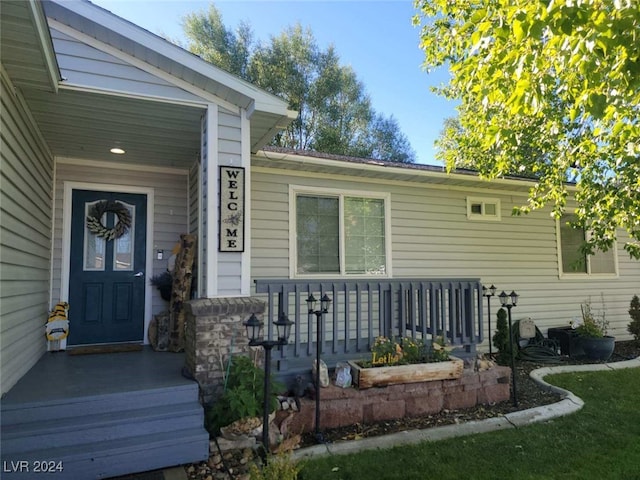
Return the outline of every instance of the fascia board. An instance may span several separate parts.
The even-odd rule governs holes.
[[[53,92],[57,94],[58,88],[58,84],[61,79],[61,76],[50,32],[42,5],[38,0],[29,0],[28,4],[32,17],[35,30],[39,39],[51,86]]]

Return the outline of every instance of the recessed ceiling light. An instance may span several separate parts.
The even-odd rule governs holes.
[[[125,153],[125,150],[121,148],[117,147],[113,147],[115,148],[111,148],[110,151],[111,153],[120,155]]]

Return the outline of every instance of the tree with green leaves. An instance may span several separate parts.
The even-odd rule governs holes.
[[[236,31],[228,29],[223,23],[219,12],[212,4],[207,12],[192,13],[184,18],[183,27],[189,40],[189,49],[206,60],[286,100],[290,109],[298,113],[297,118],[284,130],[278,133],[271,144],[294,149],[306,149],[335,154],[411,163],[415,161],[415,153],[394,117],[387,118],[373,109],[364,86],[351,67],[340,65],[340,59],[332,45],[324,50],[319,48],[311,31],[298,25],[290,27],[263,44],[255,44],[250,26],[243,22]]]
[[[482,0],[416,0],[417,13],[414,24],[421,26],[421,41],[427,68],[448,66],[451,73],[450,83],[437,91],[446,97],[459,99],[459,131],[449,139],[440,141],[440,157],[451,170],[459,161],[471,166],[488,179],[524,172],[536,178],[527,203],[517,209],[515,213],[526,213],[550,203],[557,218],[563,213],[572,190],[566,179],[575,179],[576,227],[591,231],[583,249],[588,253],[611,248],[620,228],[626,231],[625,248],[632,257],[640,258],[640,2],[636,0],[584,0],[557,2],[550,0],[497,2]]]

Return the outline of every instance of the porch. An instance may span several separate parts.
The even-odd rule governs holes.
[[[3,478],[37,478],[43,474],[33,471],[36,461],[51,461],[54,467],[61,466],[63,471],[55,470],[55,478],[105,478],[207,459],[209,438],[203,426],[203,410],[198,401],[198,384],[181,376],[184,354],[160,353],[145,347],[142,351],[91,355],[72,355],[67,352],[47,353],[2,399],[2,425],[1,430]]]

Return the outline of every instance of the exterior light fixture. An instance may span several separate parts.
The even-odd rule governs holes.
[[[114,147],[110,149],[110,152],[114,154],[121,155],[126,153],[125,150],[119,147]]]
[[[512,377],[513,401],[514,406],[518,408],[516,373],[515,366],[514,345],[513,347],[514,339],[512,329],[512,322],[511,309],[517,305],[519,295],[514,291],[507,295],[503,290],[499,296],[502,307],[507,308],[508,312],[509,340],[511,361]]]
[[[281,312],[278,318],[274,323],[276,327],[276,334],[277,340],[264,340],[262,336],[263,322],[258,319],[253,313],[244,324],[247,330],[247,334],[249,341],[249,346],[260,346],[264,348],[265,353],[264,366],[265,370],[264,383],[263,414],[262,441],[265,460],[269,450],[269,413],[270,401],[271,351],[274,346],[282,346],[287,344],[293,322],[289,320],[285,313]]]
[[[491,320],[491,316],[490,301],[491,297],[495,296],[496,291],[496,287],[492,284],[489,288],[483,285],[482,288],[482,295],[487,298],[488,323],[488,328],[489,350],[489,356],[492,357],[492,337]]]
[[[321,334],[322,322],[323,315],[327,313],[331,299],[326,293],[320,298],[320,309],[316,309],[317,300],[311,292],[306,301],[308,306],[308,314],[316,316],[316,366],[315,383],[316,387],[315,404],[315,435],[317,443],[323,443],[324,441],[322,433],[320,431],[320,371],[321,341],[323,337]]]

